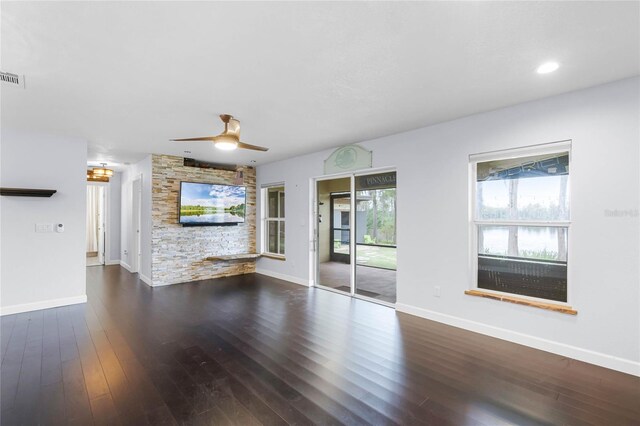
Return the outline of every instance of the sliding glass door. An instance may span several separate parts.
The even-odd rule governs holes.
[[[396,172],[370,174],[355,174],[338,178],[316,181],[316,282],[318,286],[385,303],[394,304],[396,299]]]
[[[351,252],[351,177],[317,181],[316,190],[317,211],[316,215],[317,229],[317,283],[321,286],[330,288],[342,292],[351,293],[351,274],[350,270]]]
[[[396,172],[359,176],[355,176],[355,194],[356,198],[355,231],[355,293],[364,296],[390,303],[396,303],[396,263],[397,259],[396,230]]]

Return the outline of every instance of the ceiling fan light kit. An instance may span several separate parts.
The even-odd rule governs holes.
[[[223,114],[219,117],[225,124],[224,131],[219,135],[213,136],[179,139],[172,139],[172,141],[188,142],[201,141],[206,141],[213,142],[214,147],[221,150],[230,151],[234,150],[238,148],[261,151],[268,151],[268,148],[247,144],[240,141],[240,121],[227,114]]]
[[[225,135],[221,135],[215,138],[214,144],[215,148],[226,151],[236,150],[238,146],[238,142],[232,137]]]
[[[109,182],[109,177],[105,176],[100,176],[94,175],[92,171],[88,169],[87,174],[87,181],[92,182]]]
[[[114,170],[108,169],[106,167],[107,163],[101,163],[102,167],[94,167],[92,170],[92,174],[97,177],[112,177],[114,172],[112,171]]]
[[[113,176],[114,170],[106,168],[107,163],[101,163],[101,167],[95,167],[90,170],[87,170],[87,180],[93,182],[109,182],[109,178]]]

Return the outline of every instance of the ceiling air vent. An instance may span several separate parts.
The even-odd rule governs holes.
[[[0,81],[5,84],[13,86],[20,87],[24,88],[24,76],[19,75],[6,72],[0,71]]]

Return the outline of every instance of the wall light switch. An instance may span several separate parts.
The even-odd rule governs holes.
[[[436,297],[440,297],[441,295],[441,287],[439,286],[435,286],[434,289],[434,296]]]
[[[41,223],[37,224],[36,223],[35,231],[38,233],[46,233],[53,232],[53,224]]]

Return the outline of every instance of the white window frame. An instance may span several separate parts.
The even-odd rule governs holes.
[[[570,270],[571,260],[572,234],[570,230],[571,226],[572,197],[571,184],[572,161],[571,140],[563,140],[555,142],[510,149],[501,150],[469,155],[469,226],[470,244],[469,248],[470,258],[470,289],[498,295],[515,297],[543,303],[570,306],[573,299],[572,295],[571,274]],[[478,287],[478,228],[483,225],[503,225],[561,227],[567,229],[567,301],[565,302],[481,288]],[[569,193],[569,220],[545,221],[531,221],[477,220],[476,215],[476,196],[477,164],[483,162],[517,158],[538,155],[553,154],[567,152],[569,157],[569,179],[568,183]]]
[[[273,253],[269,251],[269,222],[276,222],[284,224],[286,217],[279,217],[282,206],[280,204],[280,196],[278,196],[278,209],[277,213],[278,217],[269,217],[269,199],[268,194],[270,189],[282,187],[282,191],[278,191],[278,194],[285,194],[285,206],[286,204],[286,192],[285,185],[283,182],[265,185],[261,186],[262,194],[262,199],[264,200],[262,210],[262,225],[263,229],[262,234],[262,238],[261,253],[269,256],[270,257],[275,257],[284,259],[286,254],[286,248],[282,246],[284,253]],[[281,248],[280,234],[279,230],[281,226],[278,226],[277,239],[277,249]],[[286,226],[285,228],[285,242],[286,240]],[[285,216],[286,214],[286,207],[285,209]]]

